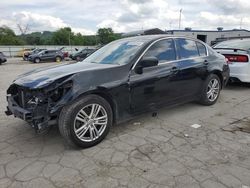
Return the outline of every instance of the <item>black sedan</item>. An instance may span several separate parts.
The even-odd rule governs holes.
[[[81,147],[88,147],[93,146],[102,141],[109,131],[112,125],[128,120],[140,113],[150,111],[154,112],[159,108],[165,106],[171,106],[192,101],[197,101],[204,105],[213,105],[217,100],[221,90],[227,81],[229,76],[229,69],[225,57],[217,53],[208,46],[199,40],[181,37],[176,37],[164,35],[140,36],[131,38],[127,38],[115,41],[101,48],[81,62],[73,64],[58,65],[53,67],[39,69],[23,74],[17,78],[7,91],[7,96],[8,104],[6,114],[18,117],[30,123],[38,132],[42,132],[53,124],[58,124],[61,135],[71,144],[75,144]]]
[[[0,66],[3,62],[4,64],[7,60],[5,55],[1,52],[0,53]]]
[[[95,51],[97,50],[95,49],[85,48],[87,49],[83,49],[74,53],[69,56],[72,60],[76,60],[79,61],[84,60],[87,56],[91,54]]]

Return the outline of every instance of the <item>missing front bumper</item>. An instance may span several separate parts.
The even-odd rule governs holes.
[[[31,122],[32,120],[32,113],[29,111],[18,106],[18,105],[15,101],[11,96],[7,96],[7,103],[8,101],[7,111],[5,111],[6,116],[7,115],[11,115],[13,114],[14,116],[24,120],[28,122]]]
[[[37,133],[41,133],[46,132],[46,131],[51,125],[55,125],[57,122],[56,118],[52,120],[51,118],[46,115],[41,112],[43,111],[37,112],[35,113],[23,108],[19,106],[13,98],[12,96],[7,96],[7,98],[8,104],[7,109],[5,112],[6,115],[14,115],[14,116],[23,120],[27,122],[34,128]]]

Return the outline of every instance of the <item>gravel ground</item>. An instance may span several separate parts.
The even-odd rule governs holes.
[[[16,59],[11,59],[4,65],[0,66],[0,174],[0,187],[33,187],[92,187],[96,188],[129,187],[133,188],[146,187],[150,188],[161,187],[184,187],[221,188],[225,187],[250,188],[250,89],[249,85],[238,84],[230,85],[223,90],[217,105],[205,107],[195,103],[191,103],[170,109],[160,109],[156,117],[152,117],[151,114],[145,114],[129,122],[113,127],[110,133],[104,141],[97,146],[87,149],[79,149],[71,148],[64,143],[56,127],[45,135],[36,135],[29,125],[23,121],[10,116],[5,116],[4,112],[6,104],[6,90],[14,78],[19,74],[37,67],[48,66],[55,63],[32,64]],[[202,125],[198,128],[192,128],[193,124]]]

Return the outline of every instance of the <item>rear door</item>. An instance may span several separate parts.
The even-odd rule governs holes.
[[[46,50],[42,56],[41,59],[44,60],[48,60],[50,56],[51,51],[50,50]]]
[[[199,94],[200,90],[205,79],[206,78],[208,62],[207,55],[207,51],[205,45],[199,42],[190,39],[180,38],[176,38],[175,40],[177,49],[178,59],[179,59],[176,63],[176,68],[178,69],[178,73],[176,74],[176,78],[179,80],[178,85],[180,87],[181,91],[180,96],[184,97],[182,98],[187,98],[194,97]]]
[[[56,55],[60,53],[56,50],[51,50],[49,54],[48,55],[48,60],[55,60]]]

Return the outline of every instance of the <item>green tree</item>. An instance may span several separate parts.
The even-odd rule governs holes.
[[[54,33],[52,37],[53,44],[58,45],[69,45],[71,43],[74,36],[74,33],[72,32],[70,27],[65,27],[60,29],[55,32]]]
[[[85,40],[81,33],[78,33],[73,35],[72,45],[84,45],[85,44]]]
[[[120,38],[120,36],[114,33],[112,29],[113,28],[101,28],[99,29],[98,29],[97,33],[99,37],[100,43],[102,44],[106,44],[110,42]]]
[[[5,26],[1,27],[0,28],[0,45],[20,45],[24,44],[24,41],[19,38],[19,37],[15,35],[14,31],[9,28]]]

